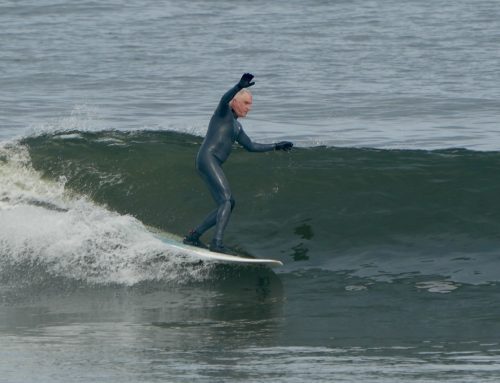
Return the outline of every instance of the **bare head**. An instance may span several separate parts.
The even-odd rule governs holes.
[[[243,88],[236,94],[229,104],[232,109],[237,117],[246,117],[247,113],[251,110],[253,99],[251,92],[247,88]]]

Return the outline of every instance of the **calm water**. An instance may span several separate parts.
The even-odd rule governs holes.
[[[496,171],[500,153],[499,122],[500,3],[496,1],[366,1],[112,1],[0,0],[0,382],[264,382],[497,382],[500,378],[499,237]],[[257,156],[236,152],[227,169],[240,199],[226,239],[250,252],[281,259],[286,265],[278,270],[222,268],[180,261],[168,255],[150,231],[154,229],[182,234],[210,203],[190,163],[219,97],[247,71],[255,74],[254,108],[243,124],[251,137],[264,142],[291,138],[300,149],[292,153]],[[250,182],[241,169],[259,181]]]
[[[204,132],[209,117],[221,93],[238,80],[244,70],[256,74],[254,110],[245,125],[258,138],[292,137],[304,144],[325,143],[332,145],[427,148],[460,147],[497,150],[500,146],[498,135],[499,90],[497,68],[500,57],[498,49],[500,4],[496,1],[379,1],[298,1],[280,2],[188,1],[4,1],[0,5],[2,54],[0,68],[2,114],[0,122],[2,138],[22,134],[31,129],[49,128],[134,129],[146,127]]]

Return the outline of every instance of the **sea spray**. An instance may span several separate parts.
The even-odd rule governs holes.
[[[195,260],[170,254],[160,240],[140,222],[130,215],[119,214],[93,202],[86,197],[66,188],[66,179],[63,175],[56,180],[44,179],[39,172],[32,168],[27,147],[20,145],[8,145],[0,148],[0,253],[0,279],[20,282],[27,279],[65,278],[99,284],[117,283],[131,285],[150,280],[179,283],[200,280],[207,275],[209,268],[189,267],[189,263],[196,264]]]

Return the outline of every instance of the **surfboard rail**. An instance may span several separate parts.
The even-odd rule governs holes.
[[[182,241],[172,237],[161,236],[157,236],[167,247],[177,252],[193,256],[202,260],[229,264],[252,265],[263,265],[273,267],[283,266],[282,262],[274,259],[252,258],[235,255],[225,254],[210,251],[210,250],[183,244]]]

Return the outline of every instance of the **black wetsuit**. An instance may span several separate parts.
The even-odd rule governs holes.
[[[210,249],[217,251],[223,251],[222,243],[224,231],[228,223],[235,202],[227,179],[222,169],[222,164],[229,158],[234,142],[238,142],[247,150],[253,152],[265,152],[278,149],[288,150],[292,147],[291,143],[285,142],[274,144],[261,144],[252,142],[243,129],[229,103],[240,90],[254,84],[250,82],[253,76],[246,73],[239,82],[222,96],[219,104],[211,118],[205,138],[196,157],[196,166],[202,178],[208,187],[217,206],[205,219],[201,224],[194,229],[187,238],[189,242],[197,242],[199,237],[211,227],[216,226],[214,237]]]

